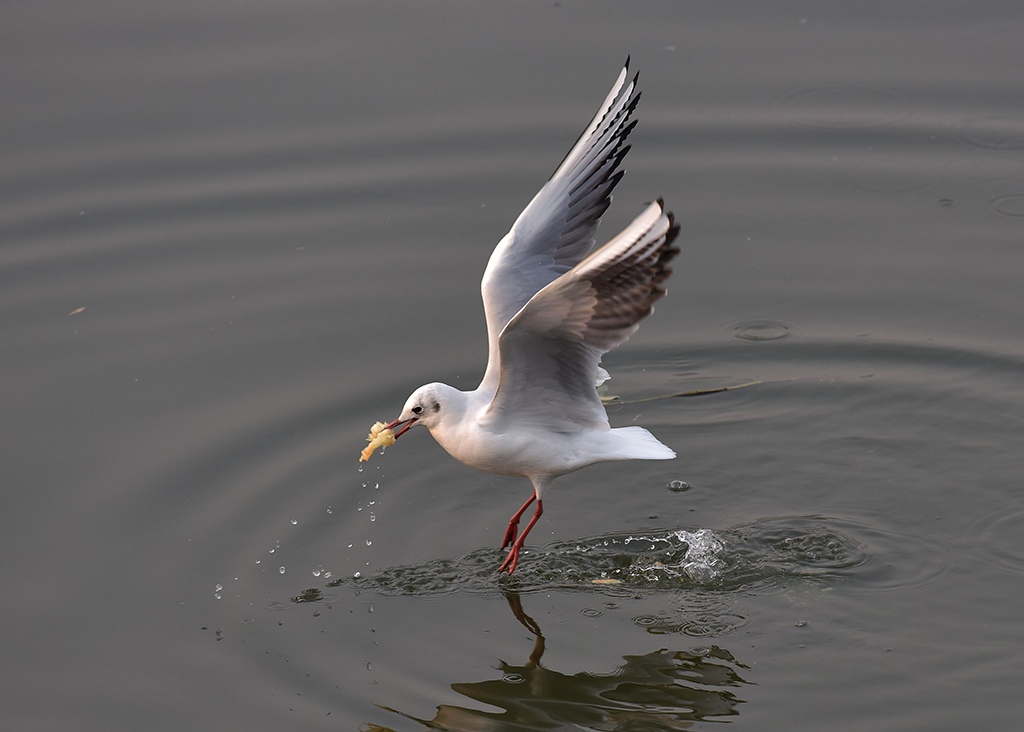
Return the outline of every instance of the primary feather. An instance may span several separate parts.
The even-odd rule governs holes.
[[[594,237],[601,217],[611,203],[611,193],[624,172],[618,169],[629,148],[623,143],[635,124],[629,121],[641,96],[637,89],[638,73],[628,80],[629,62],[628,58],[611,91],[577,142],[549,180],[533,198],[492,253],[484,273],[481,288],[487,324],[489,347],[488,365],[480,387],[495,389],[499,375],[498,337],[507,324],[535,293],[579,263],[595,245]]]

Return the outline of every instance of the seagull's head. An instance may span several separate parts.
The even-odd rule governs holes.
[[[401,427],[395,433],[396,439],[416,424],[430,428],[439,423],[444,414],[445,399],[442,392],[453,389],[442,384],[434,383],[425,385],[419,388],[408,398],[398,419],[387,425],[387,429],[395,429]]]

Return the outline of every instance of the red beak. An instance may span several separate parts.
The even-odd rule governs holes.
[[[395,437],[396,439],[410,429],[417,420],[417,418],[412,418],[407,420],[402,420],[398,419],[387,425],[386,429],[393,429],[399,426],[404,425],[400,430],[395,433]]]

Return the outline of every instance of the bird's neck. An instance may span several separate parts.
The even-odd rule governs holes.
[[[479,389],[473,391],[465,392],[446,385],[440,385],[443,406],[438,418],[428,428],[437,441],[443,445],[459,439],[459,430],[476,421],[476,413],[489,404],[493,394],[489,396]]]

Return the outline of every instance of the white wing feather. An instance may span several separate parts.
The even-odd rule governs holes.
[[[601,356],[625,341],[639,328],[639,322],[653,311],[653,303],[666,293],[661,284],[671,273],[668,264],[679,250],[671,245],[679,230],[660,200],[652,204],[617,237],[536,293],[505,327],[499,336],[500,380],[495,395],[481,420],[482,425],[499,431],[508,427],[513,420],[516,427],[534,425],[557,431],[572,432],[584,429],[609,429],[607,417],[595,389]]]
[[[497,388],[500,372],[499,335],[509,322],[537,292],[583,260],[594,244],[594,236],[601,217],[610,204],[612,191],[624,172],[617,169],[629,148],[623,144],[634,124],[629,121],[639,99],[636,76],[628,81],[628,58],[612,89],[585,131],[549,180],[530,202],[492,253],[484,274],[481,287],[488,329],[489,357],[487,369],[479,388],[488,392]]]

